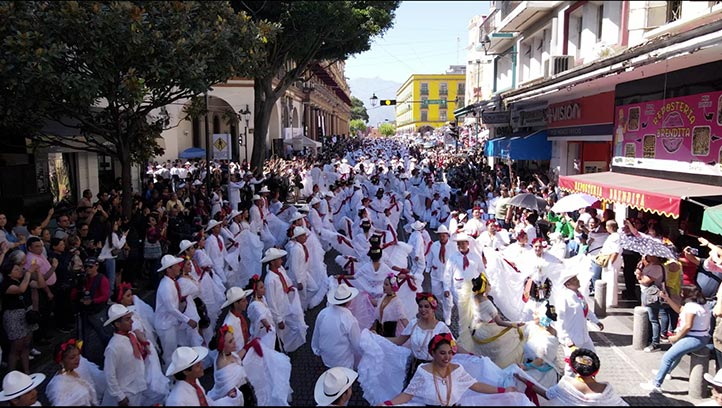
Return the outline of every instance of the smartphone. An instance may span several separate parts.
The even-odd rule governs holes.
[[[697,256],[699,255],[699,250],[696,248],[690,248],[689,251],[690,254]]]

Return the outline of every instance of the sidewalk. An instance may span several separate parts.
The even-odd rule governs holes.
[[[611,383],[616,392],[632,406],[688,406],[698,404],[701,400],[691,398],[688,394],[689,362],[689,357],[684,357],[680,363],[672,372],[672,380],[666,380],[662,386],[663,394],[650,394],[639,387],[639,383],[651,380],[653,376],[651,370],[658,369],[664,351],[670,347],[670,343],[662,344],[662,351],[646,353],[642,350],[634,350],[632,346],[633,320],[633,306],[629,302],[620,304],[622,307],[609,309],[607,318],[602,319],[605,329],[601,332],[595,329],[591,334],[601,361],[601,368],[597,380]],[[715,373],[715,364],[712,359],[708,373]]]

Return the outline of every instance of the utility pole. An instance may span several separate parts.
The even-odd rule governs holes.
[[[206,156],[206,172],[207,170],[206,178],[207,176],[206,182],[208,198],[211,194],[211,151],[212,148],[211,143],[209,124],[208,118],[209,114],[209,100],[207,90],[205,96],[205,127],[205,134]]]

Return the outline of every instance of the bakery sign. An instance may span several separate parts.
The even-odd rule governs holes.
[[[619,106],[615,107],[614,138],[614,153],[615,157],[671,160],[689,162],[718,163],[722,162],[722,92],[713,92]]]

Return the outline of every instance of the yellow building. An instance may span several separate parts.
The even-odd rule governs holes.
[[[453,67],[445,74],[413,74],[398,90],[396,96],[396,114],[397,132],[403,134],[418,132],[422,127],[429,126],[436,129],[441,127],[454,120],[453,112],[456,108],[465,106],[464,96],[465,92],[465,73],[457,68]]]

